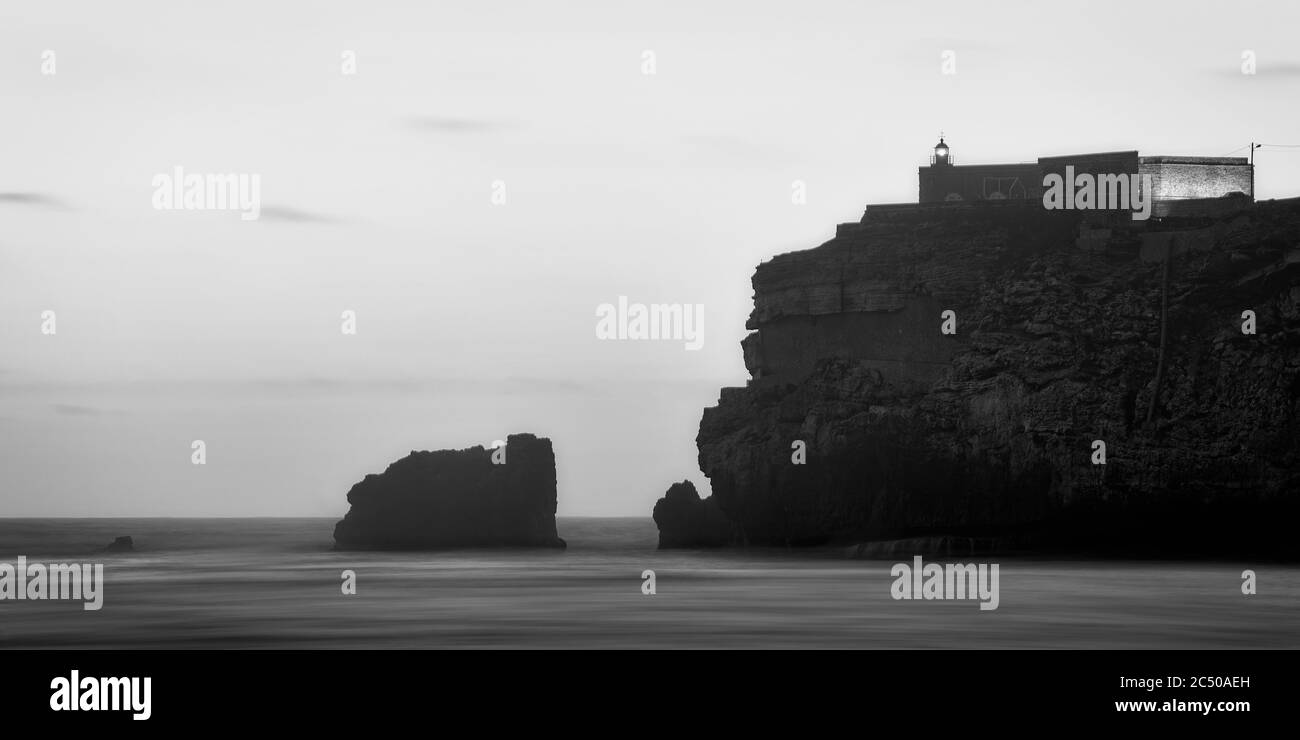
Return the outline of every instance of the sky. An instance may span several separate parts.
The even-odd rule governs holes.
[[[671,483],[689,478],[707,495],[694,444],[702,410],[748,378],[740,352],[755,266],[779,253],[819,246],[872,202],[915,202],[917,173],[942,131],[960,165],[1093,151],[1245,157],[1248,142],[1300,145],[1299,5],[1292,2],[909,3],[769,2],[174,2],[0,3],[0,498],[0,516],[342,516],[349,486],[414,449],[466,448],[527,431],[552,438],[557,455],[560,516],[645,516]],[[179,166],[192,173],[255,173],[260,179],[261,217],[243,221],[235,211],[154,209],[153,177]],[[703,306],[704,346],[689,352],[681,341],[598,340],[597,308],[619,300]],[[1259,198],[1300,196],[1300,148],[1268,147],[1257,152]],[[341,332],[342,311],[356,312],[356,334]],[[206,464],[192,464],[193,441],[205,442]],[[43,333],[45,311],[54,311],[56,333]],[[1254,55],[1255,74],[1243,74],[1243,53]]]

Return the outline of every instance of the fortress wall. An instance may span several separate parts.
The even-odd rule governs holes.
[[[950,193],[959,194],[963,201],[982,201],[990,198],[993,192],[1000,192],[1007,198],[1041,198],[1041,176],[1035,163],[1012,164],[931,166],[919,168],[919,203],[944,202]]]
[[[1232,164],[1220,164],[1143,162],[1140,167],[1140,174],[1151,176],[1156,199],[1216,198],[1235,191],[1252,195],[1250,165]]]
[[[1072,167],[1076,177],[1081,174],[1090,174],[1094,176],[1120,174],[1139,173],[1140,159],[1137,151],[1126,151],[1062,156],[1058,157],[1043,157],[1038,160],[1040,184],[1042,178],[1049,174],[1055,174],[1064,178],[1068,167]]]

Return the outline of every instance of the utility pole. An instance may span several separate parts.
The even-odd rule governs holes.
[[[1252,202],[1256,201],[1255,186],[1255,175],[1254,154],[1256,149],[1262,147],[1262,144],[1259,144],[1252,142],[1250,148],[1250,161],[1251,183],[1251,196]]]

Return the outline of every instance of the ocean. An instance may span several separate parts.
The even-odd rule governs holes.
[[[981,611],[976,600],[894,600],[890,560],[849,560],[832,551],[741,550],[657,551],[657,528],[649,518],[561,518],[557,524],[568,550],[491,550],[409,553],[333,551],[333,518],[185,519],[0,519],[0,561],[104,563],[103,609],[87,612],[80,601],[0,601],[0,648],[346,648],[411,649],[432,648],[1222,648],[1300,648],[1300,566],[1264,563],[1092,561],[1002,558],[998,609]],[[102,550],[123,535],[133,537],[137,551],[115,555]],[[1257,574],[1257,594],[1242,594],[1242,572],[1249,568]],[[343,571],[355,572],[356,594],[343,594]],[[654,570],[655,594],[642,593],[645,570]]]

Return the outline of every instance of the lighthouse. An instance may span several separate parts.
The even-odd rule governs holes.
[[[931,159],[931,166],[947,166],[951,165],[950,152],[949,148],[941,134],[939,142],[934,148],[934,153]]]

